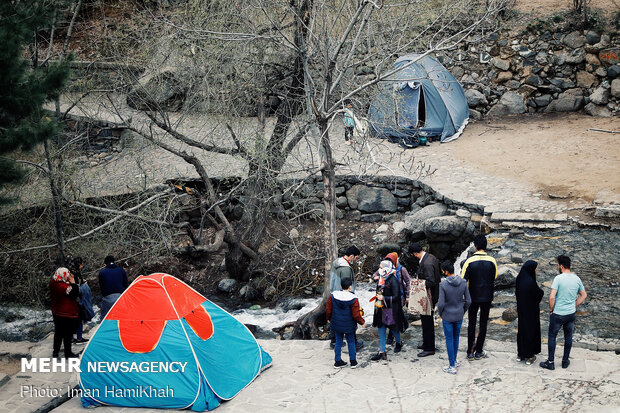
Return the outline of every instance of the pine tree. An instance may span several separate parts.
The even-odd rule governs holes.
[[[54,117],[43,110],[44,103],[54,99],[58,96],[69,75],[68,63],[37,65],[36,62],[30,62],[24,58],[25,47],[34,39],[38,31],[50,28],[57,3],[49,0],[1,0],[0,5],[0,191],[9,183],[18,183],[26,173],[13,158],[5,156],[18,149],[27,150],[39,143],[54,136],[58,130],[58,124]],[[11,200],[0,196],[0,204]]]

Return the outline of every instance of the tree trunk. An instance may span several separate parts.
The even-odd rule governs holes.
[[[300,318],[296,321],[292,336],[297,339],[311,339],[318,338],[319,334],[319,326],[327,324],[325,307],[328,299],[331,293],[330,288],[330,273],[332,262],[337,258],[338,254],[336,220],[335,170],[335,165],[329,139],[329,133],[327,129],[327,121],[321,121],[319,128],[321,135],[321,147],[324,160],[321,169],[324,187],[324,195],[323,199],[325,208],[324,219],[325,265],[324,291],[321,301],[315,309]]]
[[[59,262],[61,266],[65,266],[65,260],[66,256],[63,230],[63,226],[61,206],[61,195],[58,188],[56,180],[56,175],[51,156],[48,139],[47,138],[44,142],[45,155],[48,167],[48,176],[52,198],[52,202],[55,220],[55,230],[59,251]]]

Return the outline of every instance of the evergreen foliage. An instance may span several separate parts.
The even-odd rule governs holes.
[[[19,182],[25,172],[14,160],[6,155],[18,149],[28,150],[38,143],[57,134],[58,125],[53,116],[43,110],[43,103],[57,98],[69,75],[69,70],[67,62],[56,64],[47,64],[39,66],[37,62],[29,62],[24,56],[26,46],[31,43],[39,30],[50,29],[58,2],[46,0],[2,0],[0,4],[0,190],[8,184]],[[0,204],[9,200],[0,196]]]

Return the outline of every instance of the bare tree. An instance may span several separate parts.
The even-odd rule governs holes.
[[[184,8],[150,12],[151,24],[144,31],[145,45],[129,58],[132,64],[139,60],[150,69],[140,79],[127,69],[127,83],[135,83],[125,102],[123,90],[108,94],[107,99],[97,98],[98,107],[109,116],[113,116],[154,147],[174,155],[192,167],[203,184],[196,192],[202,209],[203,221],[209,223],[219,235],[207,242],[209,248],[200,248],[205,241],[191,228],[185,228],[192,244],[187,251],[211,250],[227,243],[226,265],[228,272],[236,278],[247,279],[249,265],[259,257],[258,248],[263,240],[271,201],[288,188],[282,188],[281,177],[305,177],[309,173],[320,173],[324,182],[325,282],[328,286],[330,264],[337,254],[335,187],[336,164],[330,138],[346,101],[353,99],[363,111],[377,87],[404,68],[392,69],[393,58],[415,51],[422,56],[452,48],[476,30],[487,31],[496,28],[496,16],[504,7],[506,1],[464,2],[372,1],[254,0],[230,8],[227,3],[191,1]],[[221,205],[231,196],[217,192],[213,180],[218,171],[243,176],[242,183],[235,189],[243,206],[243,216],[233,223]],[[298,322],[296,336],[314,337],[324,319],[323,304]],[[311,148],[304,154],[295,151],[301,143]],[[365,154],[372,159],[372,147]],[[326,287],[324,300],[330,295]]]

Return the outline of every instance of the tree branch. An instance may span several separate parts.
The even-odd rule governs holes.
[[[83,234],[64,240],[65,244],[70,242],[89,237],[91,235],[105,228],[123,218],[123,215],[119,215],[114,218]],[[25,252],[44,249],[48,249],[56,247],[60,244],[57,243],[40,246],[27,248],[16,250],[4,251],[0,252],[1,254],[5,254],[7,255],[15,253]],[[132,212],[146,205],[163,196],[168,195],[168,192],[156,194],[150,197],[146,200],[137,205],[126,210],[125,212]]]

